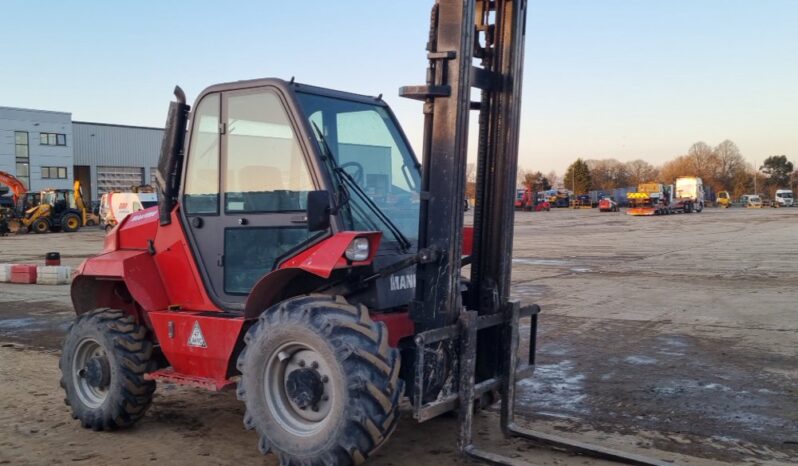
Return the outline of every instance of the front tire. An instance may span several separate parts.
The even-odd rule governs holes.
[[[40,219],[35,220],[31,226],[31,230],[37,234],[41,234],[46,233],[50,230],[50,225],[47,220],[43,218],[38,218]]]
[[[122,311],[102,308],[80,315],[71,326],[65,339],[59,365],[62,374],[60,384],[66,394],[65,403],[72,408],[72,417],[79,420],[84,428],[96,430],[111,430],[130,426],[143,417],[151,402],[156,382],[144,380],[144,375],[150,367],[153,346],[147,335],[148,330]]]
[[[236,395],[246,404],[245,427],[256,430],[260,437],[259,448],[264,454],[272,450],[279,456],[281,464],[324,465],[358,465],[376,451],[395,429],[398,418],[398,406],[404,383],[399,379],[400,361],[399,352],[388,345],[388,333],[384,324],[371,321],[366,306],[352,306],[344,298],[321,295],[290,298],[266,310],[245,335],[246,346],[239,357],[237,367],[242,374]]]

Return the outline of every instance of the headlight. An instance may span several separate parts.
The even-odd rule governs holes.
[[[366,260],[369,256],[369,242],[367,238],[361,238],[355,238],[348,246],[345,251],[345,256],[348,260],[355,261],[362,261]]]

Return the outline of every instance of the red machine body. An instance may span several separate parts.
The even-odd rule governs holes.
[[[598,207],[600,212],[618,212],[618,204],[613,200],[609,198],[603,198],[598,202]]]
[[[172,213],[172,222],[168,225],[159,225],[158,209],[154,207],[128,216],[107,235],[102,253],[83,262],[72,284],[72,300],[78,314],[101,307],[121,309],[145,322],[155,335],[160,348],[172,367],[152,373],[150,377],[217,390],[229,386],[233,368],[231,361],[235,347],[242,337],[246,322],[258,316],[228,312],[215,305],[207,293],[179,218],[178,206]],[[263,277],[255,289],[269,291],[269,281],[275,280],[275,290],[280,277],[297,276],[290,271],[303,272],[327,279],[337,269],[369,265],[380,243],[381,232],[340,232],[283,261],[276,270]],[[414,332],[406,312],[380,318],[388,325],[394,342]],[[344,256],[345,248],[356,237],[368,237],[372,252],[366,261],[350,262]],[[274,296],[262,291],[250,294],[246,307],[263,309]],[[190,339],[198,326],[204,345],[192,345]]]
[[[218,390],[228,387],[235,372],[233,360],[248,323],[257,318],[258,313],[276,300],[285,283],[307,274],[327,279],[338,269],[366,266],[372,262],[381,240],[381,232],[339,232],[282,261],[277,269],[261,278],[247,299],[244,312],[234,313],[222,309],[213,302],[207,293],[179,217],[178,206],[172,213],[172,223],[160,226],[157,208],[153,207],[128,216],[106,236],[102,253],[85,261],[80,265],[72,285],[72,300],[78,314],[101,307],[120,309],[142,321],[152,330],[163,354],[172,366],[149,374],[149,378]],[[416,332],[407,311],[386,313],[373,313],[372,318],[385,324],[389,333],[389,342],[393,346]],[[369,239],[371,255],[364,261],[356,262],[348,261],[343,254],[355,236]],[[464,230],[462,250],[464,255],[470,255],[473,245],[473,229],[467,226]]]

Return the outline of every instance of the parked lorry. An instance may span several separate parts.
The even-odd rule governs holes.
[[[794,206],[794,196],[793,192],[789,189],[778,189],[775,193],[773,205],[775,207],[790,207]]]
[[[632,192],[627,194],[628,206],[627,215],[638,216],[665,215],[671,213],[670,204],[670,188],[662,183],[650,182],[638,185],[637,192]]]
[[[669,207],[671,211],[680,211],[684,213],[688,213],[695,212],[699,213],[703,210],[705,203],[705,194],[702,179],[698,177],[691,177],[678,177],[676,180],[674,194]]]

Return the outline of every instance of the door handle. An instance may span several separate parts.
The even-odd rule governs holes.
[[[237,221],[238,224],[243,226],[248,224],[249,223],[248,219],[244,218],[239,218]]]
[[[299,223],[297,224],[307,223],[308,219],[307,220],[307,215],[297,215],[290,218],[291,223]]]

